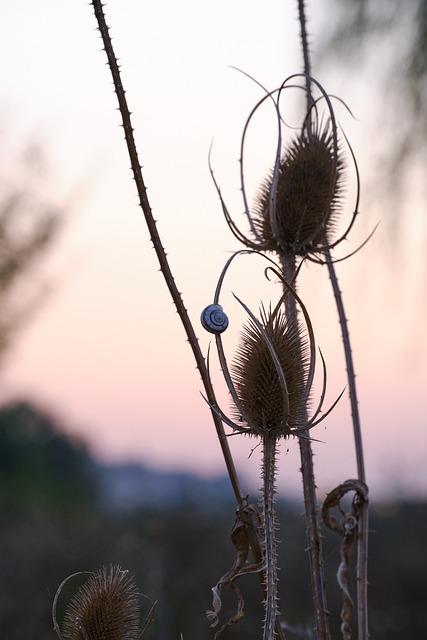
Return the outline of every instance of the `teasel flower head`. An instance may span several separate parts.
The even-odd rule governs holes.
[[[298,135],[287,144],[277,165],[261,185],[253,210],[252,216],[257,235],[265,249],[279,253],[286,252],[296,256],[304,256],[319,251],[333,243],[333,236],[340,218],[341,197],[343,182],[343,160],[333,131],[328,123],[323,126],[319,125],[309,132],[305,126]]]
[[[254,250],[305,257],[322,262],[320,255],[327,249],[332,249],[345,239],[353,225],[358,212],[359,194],[359,173],[353,152],[344,134],[339,131],[331,99],[316,79],[297,74],[287,79],[278,90],[266,93],[252,111],[246,123],[242,137],[241,150],[241,186],[246,216],[250,229],[246,234],[238,227],[230,214],[222,197],[221,192],[211,169],[211,175],[220,198],[225,218],[232,232],[244,245]],[[276,156],[271,170],[261,183],[252,208],[248,204],[244,176],[244,156],[245,140],[252,117],[266,100],[271,100],[275,109],[278,125]],[[281,102],[284,90],[290,87],[295,88],[295,80],[303,77],[305,85],[298,88],[307,92],[307,86],[318,89],[318,98],[309,100],[309,106],[299,131],[286,141],[283,134],[284,120],[281,110]],[[343,196],[347,173],[345,154],[351,158],[355,173],[356,189],[356,200],[350,222],[342,235],[337,236],[343,212]]]
[[[112,566],[89,574],[91,576],[82,584],[66,608],[61,632],[56,619],[56,607],[58,598],[66,582],[70,579],[85,572],[73,574],[63,581],[56,594],[53,607],[53,615],[54,627],[60,640],[138,640],[143,633],[139,629],[140,608],[139,603],[140,597],[134,580],[127,572],[116,566]]]
[[[259,321],[251,316],[241,331],[240,340],[231,367],[231,374],[239,404],[234,409],[236,422],[243,419],[252,434],[261,436],[268,432],[280,437],[289,436],[291,430],[303,425],[307,411],[307,395],[306,390],[309,362],[309,343],[300,326],[288,322],[284,313],[280,308],[266,310],[262,306]]]
[[[222,331],[217,331],[215,336],[218,355],[222,372],[233,402],[232,419],[217,404],[209,403],[212,409],[236,432],[262,437],[269,434],[277,438],[299,435],[316,425],[328,415],[338,400],[326,412],[322,412],[326,386],[326,367],[322,356],[324,380],[320,400],[312,416],[308,417],[311,401],[311,393],[316,363],[316,351],[313,328],[307,309],[295,290],[285,279],[279,266],[263,254],[259,253],[270,263],[265,272],[269,280],[273,275],[281,282],[285,291],[274,308],[261,306],[259,317],[255,316],[243,301],[234,296],[247,314],[247,320],[242,329],[234,358],[229,367],[223,343]],[[221,289],[227,269],[236,256],[256,252],[244,250],[234,254],[227,262],[220,277],[212,307],[218,307]],[[303,321],[299,319],[299,314],[288,315],[284,303],[287,296],[291,296],[300,309]]]

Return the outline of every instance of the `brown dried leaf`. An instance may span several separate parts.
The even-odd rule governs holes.
[[[250,549],[249,530],[255,528],[259,528],[259,515],[255,507],[249,505],[241,508],[237,512],[236,517],[231,534],[231,539],[236,549],[236,556],[233,565],[221,578],[212,590],[213,593],[212,610],[208,610],[206,614],[208,619],[211,623],[211,627],[215,627],[219,622],[219,616],[222,606],[221,593],[223,588],[229,585],[235,595],[237,600],[236,613],[225,623],[221,627],[215,634],[215,638],[219,637],[226,628],[234,624],[244,616],[244,599],[236,583],[236,579],[241,576],[250,573],[258,573],[264,569],[264,562],[248,564],[248,557]],[[256,513],[258,517],[254,519],[253,514]],[[256,534],[260,533],[255,529]]]
[[[337,580],[342,592],[341,631],[344,640],[351,640],[352,634],[350,623],[351,614],[353,609],[353,601],[350,594],[349,585],[349,562],[354,542],[357,538],[359,516],[362,503],[367,502],[367,487],[358,480],[348,480],[335,488],[327,495],[322,508],[322,518],[326,525],[332,530],[342,536],[342,540],[340,548],[340,555],[341,561],[337,573]],[[355,492],[349,512],[345,512],[340,503],[342,499],[350,490]],[[330,511],[336,507],[342,516],[339,520]]]

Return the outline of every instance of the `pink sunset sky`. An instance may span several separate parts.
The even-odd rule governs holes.
[[[2,373],[2,398],[30,398],[59,418],[67,430],[84,438],[98,458],[109,461],[131,460],[166,469],[184,469],[211,476],[225,471],[194,361],[160,273],[137,202],[110,79],[91,7],[85,2],[25,1],[4,7],[0,27],[0,138],[3,148],[1,171],[13,181],[13,163],[27,142],[41,145],[49,170],[43,182],[47,197],[70,208],[68,223],[44,270],[54,289],[46,303],[21,335]],[[278,86],[286,76],[300,71],[299,36],[294,3],[245,1],[219,2],[209,7],[193,0],[186,2],[143,3],[136,0],[110,0],[106,11],[123,74],[151,203],[176,279],[205,352],[211,340],[199,325],[200,310],[211,302],[219,273],[229,255],[240,247],[225,224],[208,169],[207,154],[213,139],[212,161],[227,204],[238,220],[243,220],[238,165],[240,138],[246,117],[262,95],[262,89],[229,66],[240,67],[271,89]],[[371,192],[381,149],[376,148],[383,96],[376,78],[381,63],[378,55],[359,70],[354,68],[352,81],[326,69],[319,78],[330,93],[337,94],[350,105],[356,121],[342,108],[338,114],[359,160],[362,182],[370,185],[361,200],[359,221],[341,256],[358,246],[380,220],[379,228],[364,250],[337,267],[350,324],[358,384],[368,480],[373,495],[427,495],[426,375],[427,355],[425,299],[425,193],[420,192],[415,169],[410,201],[401,201],[402,221],[396,241],[390,240],[389,207],[381,208]],[[326,270],[312,265],[304,273],[299,290],[312,316],[316,337],[328,365],[328,403],[332,403],[346,385],[340,335]],[[318,487],[324,492],[356,473],[348,401],[345,394],[333,414],[313,431]],[[227,343],[231,355],[241,314],[230,292],[236,293],[256,311],[261,301],[277,300],[277,289],[263,278],[263,261],[246,257],[236,262],[225,287],[228,313],[233,323]],[[274,116],[267,111],[255,124],[249,143],[246,179],[250,196],[270,164],[274,147]],[[283,444],[278,489],[291,495],[300,488],[297,442]],[[231,443],[239,471],[254,488],[259,468],[258,450],[248,459],[256,441],[234,436]],[[325,19],[318,4],[311,23],[314,62],[318,34]],[[226,394],[222,390],[223,407],[229,410]],[[348,213],[352,206],[350,183]],[[220,369],[212,357],[213,371]]]

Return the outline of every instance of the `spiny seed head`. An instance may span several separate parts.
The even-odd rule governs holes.
[[[332,130],[325,127],[323,131],[308,132],[304,129],[289,145],[283,154],[279,163],[276,187],[276,203],[272,206],[270,201],[273,184],[273,173],[261,184],[253,215],[255,227],[261,238],[266,250],[281,252],[285,251],[302,256],[317,250],[329,244],[337,221],[343,178],[343,162]]]
[[[135,640],[138,634],[139,624],[139,594],[133,578],[129,577],[127,572],[112,566],[108,569],[104,568],[94,573],[90,577],[80,588],[69,604],[65,612],[62,635],[64,640]]]
[[[261,436],[267,432],[276,434],[278,438],[290,435],[291,429],[303,425],[306,420],[307,400],[305,393],[308,373],[308,343],[297,322],[292,324],[287,321],[285,315],[279,310],[266,312],[261,309],[261,322],[278,358],[285,380],[285,388],[281,380],[266,341],[259,328],[251,319],[243,329],[231,370],[234,384],[241,407],[241,416],[239,409],[235,408],[237,419],[246,421],[249,433]]]

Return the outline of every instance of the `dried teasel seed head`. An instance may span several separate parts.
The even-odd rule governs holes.
[[[112,566],[93,573],[77,592],[66,608],[61,636],[63,640],[136,640],[139,630],[139,594],[133,578],[128,576],[128,572]]]
[[[235,408],[237,419],[247,422],[249,433],[260,436],[267,432],[275,434],[277,438],[291,435],[292,429],[303,426],[307,419],[307,395],[306,391],[309,365],[309,343],[297,321],[289,323],[284,313],[278,309],[266,312],[262,307],[261,312],[262,332],[257,324],[251,318],[242,331],[236,353],[231,368],[233,381],[240,404],[239,408]],[[275,363],[270,351],[272,345],[278,361]],[[283,373],[283,378],[279,377],[277,363]],[[267,335],[270,343],[269,349],[265,335]]]
[[[330,243],[338,219],[340,199],[343,183],[343,162],[332,127],[326,127],[321,131],[316,130],[309,132],[305,129],[288,145],[280,160],[275,182],[273,172],[261,185],[253,213],[254,225],[266,249],[279,252],[287,251],[294,255],[304,256],[321,249]],[[276,197],[275,204],[271,204],[272,190],[276,184]]]

